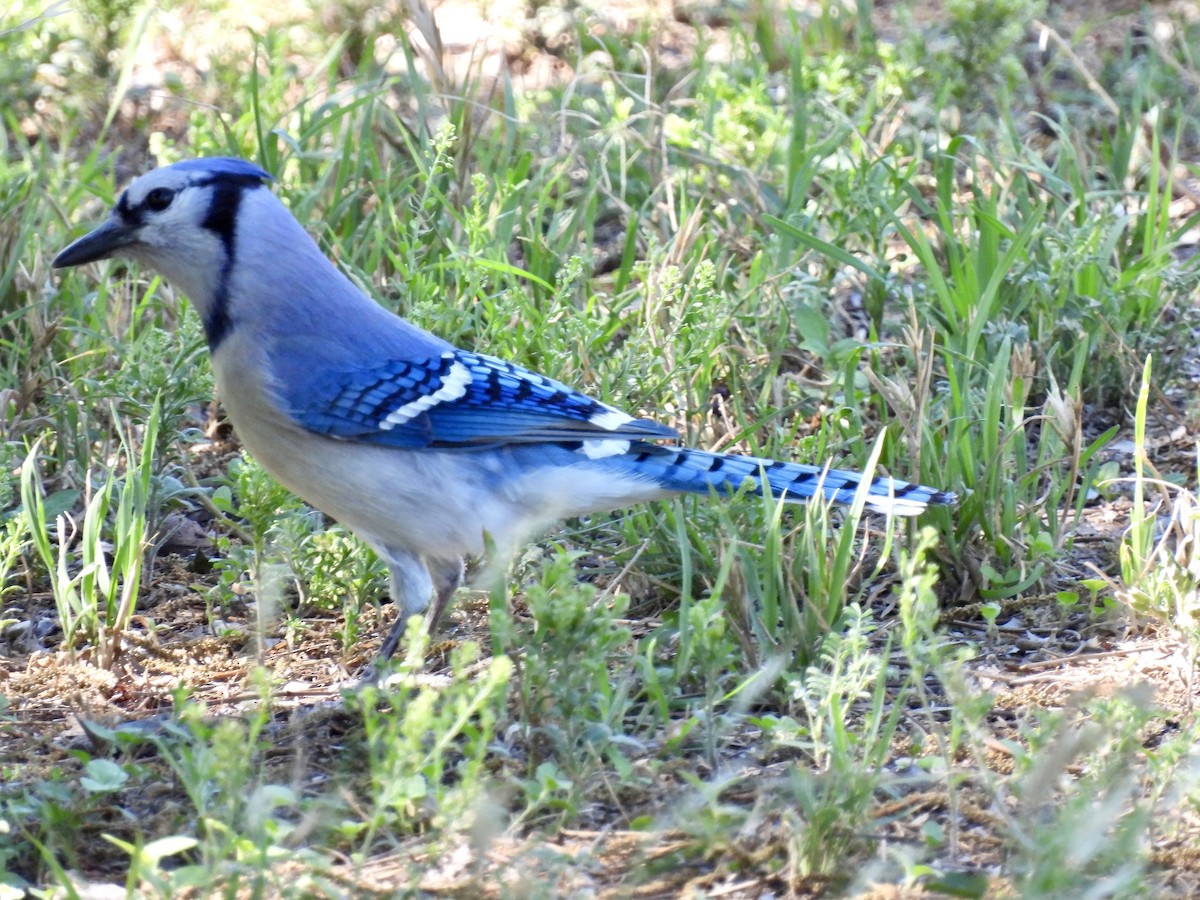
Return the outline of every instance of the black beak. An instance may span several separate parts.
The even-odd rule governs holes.
[[[134,242],[133,230],[114,215],[92,231],[72,243],[59,253],[52,263],[52,268],[60,268],[76,266],[108,258],[118,254],[120,250]]]

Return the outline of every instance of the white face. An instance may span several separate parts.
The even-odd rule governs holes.
[[[217,190],[212,180],[168,167],[150,172],[136,179],[122,195],[103,228],[114,225],[123,240],[106,255],[120,255],[135,259],[158,272],[190,298],[203,317],[211,303],[219,274],[225,266],[228,250],[224,236],[212,227],[211,217]]]
[[[213,200],[214,189],[211,181],[169,167],[149,172],[134,180],[122,195],[112,213],[130,228],[133,238],[130,247],[132,252],[138,244],[153,248],[193,246],[202,241],[207,217]]]
[[[122,194],[105,222],[61,252],[54,262],[55,267],[72,266],[118,256],[129,257],[143,261],[166,274],[164,266],[171,267],[169,256],[185,251],[197,264],[218,264],[224,238],[214,231],[211,215],[219,190],[217,180],[203,173],[167,167],[152,171],[136,179]]]
[[[206,245],[209,234],[227,247],[231,244],[239,205],[243,195],[263,186],[272,176],[253,164],[237,159],[216,157],[186,161],[151,171],[134,180],[123,193],[105,223],[64,250],[54,261],[55,267],[72,266],[120,255],[137,257],[157,249],[179,249],[194,254]]]
[[[136,179],[125,189],[106,222],[65,249],[54,261],[55,267],[72,266],[118,256],[135,259],[154,269],[189,296],[203,316],[213,303],[221,276],[231,258],[236,215],[244,192],[261,187],[268,174],[240,160],[194,160],[155,170]]]

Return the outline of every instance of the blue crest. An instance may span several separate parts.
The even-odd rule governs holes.
[[[186,160],[176,163],[170,167],[183,171],[202,173],[214,175],[228,175],[257,178],[265,180],[274,180],[272,175],[253,163],[241,159],[230,157],[210,157]]]

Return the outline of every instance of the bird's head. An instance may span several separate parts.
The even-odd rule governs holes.
[[[224,243],[231,240],[236,218],[236,208],[245,189],[258,187],[272,177],[256,165],[234,158],[207,158],[186,161],[151,171],[135,179],[122,194],[105,222],[64,249],[53,261],[54,268],[70,267],[117,256],[123,256],[155,263],[163,253],[184,247],[191,256],[214,240]]]
[[[356,328],[363,334],[392,332],[394,317],[365,296],[328,260],[314,240],[266,185],[272,176],[254,164],[228,157],[187,160],[143,174],[126,187],[105,222],[64,249],[51,263],[58,269],[115,257],[131,258],[155,270],[190,299],[201,319],[212,351],[243,324],[253,330],[283,330],[293,335],[305,329],[315,335],[326,335],[331,327]]]
[[[256,165],[238,159],[218,157],[189,160],[151,171],[135,179],[122,193],[106,221],[62,250],[51,264],[56,268],[70,267],[114,257],[128,257],[154,268],[192,299],[209,325],[209,314],[224,314],[222,296],[235,253],[239,211],[247,194],[257,193],[272,176]]]

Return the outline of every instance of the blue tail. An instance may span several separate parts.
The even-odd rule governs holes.
[[[689,493],[734,492],[749,481],[756,493],[762,494],[765,484],[771,495],[802,503],[819,493],[827,499],[849,504],[863,479],[860,473],[753,457],[725,454],[639,443],[626,456],[611,458],[612,463],[627,462],[629,469],[660,484],[667,490]],[[954,493],[885,477],[875,477],[870,481],[866,501],[867,508],[896,515],[915,515],[932,505],[951,505],[957,501]]]

